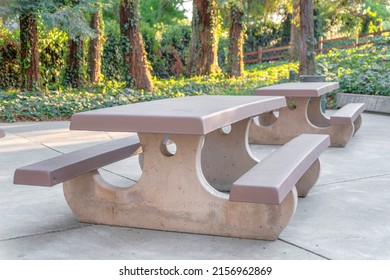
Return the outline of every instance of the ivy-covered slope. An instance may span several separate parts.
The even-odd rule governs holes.
[[[123,83],[113,82],[108,82],[101,86],[87,87],[78,90],[72,89],[64,89],[39,93],[31,93],[12,91],[0,91],[0,121],[37,120],[62,119],[68,119],[73,113],[88,110],[156,99],[205,94],[238,95],[248,95],[253,94],[255,88],[281,82],[287,82],[290,70],[297,71],[299,65],[295,62],[276,62],[247,67],[243,77],[229,79],[223,75],[186,78],[155,79],[155,92],[151,93],[126,89]],[[318,73],[326,75],[328,81],[340,81],[340,91],[347,92],[390,96],[390,45],[388,40],[375,45],[358,49],[333,51],[327,54],[318,56],[317,61]]]

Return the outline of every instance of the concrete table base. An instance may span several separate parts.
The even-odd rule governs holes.
[[[356,131],[360,128],[362,120],[360,115],[353,124],[331,124],[329,118],[320,111],[321,97],[305,98],[307,97],[287,97],[288,107],[280,109],[278,118],[271,112],[265,113],[259,116],[259,125],[253,121],[250,127],[249,134],[249,143],[254,144],[284,144],[302,133],[325,134],[330,135],[331,142],[331,146],[340,147],[344,147],[349,141]]]
[[[227,128],[228,132],[220,130],[214,131],[206,135],[202,150],[202,170],[207,181],[217,190],[222,191],[229,192],[232,184],[246,172],[259,162],[251,152],[247,141],[249,126],[251,123],[251,119],[245,119],[245,120],[232,124],[231,127]],[[302,197],[306,197],[310,190],[318,180],[320,173],[320,161],[317,159],[299,180],[296,185],[298,196]]]
[[[287,225],[294,214],[297,206],[297,192],[295,186],[280,205],[272,205],[229,201],[229,195],[218,191],[212,187],[203,175],[201,159],[201,150],[203,142],[207,147],[207,142],[202,135],[185,135],[171,134],[168,139],[176,144],[176,151],[168,153],[165,146],[167,135],[163,134],[140,133],[139,137],[143,147],[143,172],[138,182],[133,186],[126,188],[119,188],[109,184],[95,171],[83,175],[64,183],[64,192],[66,200],[77,218],[82,222],[163,230],[206,234],[257,239],[274,240]],[[243,123],[237,126],[246,127]]]

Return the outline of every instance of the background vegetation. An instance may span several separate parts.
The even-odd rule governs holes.
[[[216,1],[220,8],[217,15],[219,22],[216,30],[218,37],[218,65],[220,70],[213,74],[198,76],[186,75],[186,68],[190,53],[192,28],[183,8],[184,0],[140,0],[140,26],[149,68],[153,77],[153,91],[137,90],[127,84],[126,64],[123,60],[123,53],[129,45],[122,38],[119,22],[119,8],[121,1],[76,1],[54,0],[48,1],[0,0],[0,8],[3,15],[0,19],[0,121],[63,119],[68,118],[75,112],[161,98],[206,94],[253,94],[254,89],[266,85],[288,81],[290,71],[298,71],[298,62],[294,60],[273,62],[246,66],[240,76],[234,77],[228,74],[229,68],[228,58],[229,46],[229,6],[223,5],[227,1],[245,3],[245,26],[244,51],[254,51],[260,46],[264,48],[282,46],[290,43],[293,20],[292,1],[240,1],[236,0]],[[334,50],[316,57],[317,74],[326,75],[328,80],[340,82],[341,91],[368,94],[390,95],[389,73],[390,61],[390,45],[389,36],[377,40],[374,45],[346,50]],[[345,36],[356,37],[361,33],[390,29],[390,14],[385,1],[354,0],[350,1],[334,1],[316,0],[314,5],[315,25],[315,37],[332,38]],[[27,90],[21,87],[24,68],[28,66],[28,60],[21,61],[21,37],[18,20],[19,15],[24,11],[21,6],[24,2],[29,3],[26,7],[34,7],[34,12],[39,13],[37,24],[41,85],[38,90]],[[92,83],[89,76],[88,51],[78,53],[83,62],[78,72],[81,77],[80,85],[67,83],[68,44],[70,39],[83,38],[86,50],[92,45],[92,40],[97,37],[96,31],[90,28],[89,22],[96,11],[101,11],[102,47],[101,72],[97,83]]]

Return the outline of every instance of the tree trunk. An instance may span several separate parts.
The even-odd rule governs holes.
[[[189,62],[187,66],[187,75],[195,74],[196,75],[206,75],[216,73],[220,71],[218,64],[218,36],[217,32],[218,26],[218,13],[216,0],[193,0],[192,36],[191,41]]]
[[[314,29],[313,6],[313,0],[300,0],[300,58],[299,75],[312,75],[316,73],[315,64],[315,51],[316,41],[314,35]]]
[[[69,39],[68,44],[68,48],[67,65],[64,80],[65,78],[64,85],[69,86],[76,88],[80,87],[83,83],[83,75],[84,53],[84,41],[78,36],[74,39]]]
[[[128,87],[134,87],[137,89],[143,89],[147,91],[152,91],[153,89],[152,78],[148,64],[142,36],[140,30],[139,0],[121,0],[120,7],[120,27],[123,39],[122,46],[125,46],[123,51],[124,61],[126,69],[126,81]]]
[[[230,16],[229,41],[228,64],[228,75],[231,77],[237,77],[242,75],[244,66],[243,55],[244,33],[245,29],[244,20],[244,10],[242,0],[237,1],[239,2],[231,2],[230,11]]]
[[[39,90],[41,86],[39,67],[38,37],[37,30],[37,23],[33,12],[25,12],[20,15],[20,30],[21,52],[21,90],[27,89],[28,91],[35,90]]]
[[[101,16],[100,12],[92,13],[92,16],[90,24],[91,28],[95,30],[97,34],[96,38],[90,40],[90,43],[88,55],[89,64],[88,67],[88,73],[91,84],[98,84],[100,79],[101,71],[101,63],[102,55],[101,57],[102,45],[102,29],[100,25],[101,20]]]
[[[293,60],[299,60],[299,0],[294,0],[292,1],[293,9],[291,22],[290,39],[290,47],[291,45],[290,54],[290,59]]]

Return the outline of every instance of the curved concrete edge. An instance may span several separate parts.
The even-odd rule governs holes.
[[[366,111],[381,113],[385,113],[390,114],[390,96],[367,95],[360,94],[346,93],[336,93],[336,103],[338,107],[342,107],[350,103],[366,103]]]

